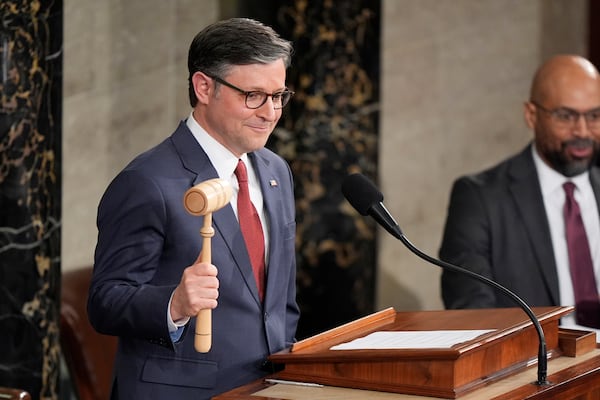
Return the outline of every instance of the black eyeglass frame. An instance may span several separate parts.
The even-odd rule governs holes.
[[[545,112],[556,119],[559,123],[568,124],[570,127],[574,127],[583,115],[586,125],[591,130],[590,123],[593,127],[593,129],[600,129],[600,107],[583,112],[580,112],[570,108],[564,107],[553,109],[548,109],[542,106],[538,103],[534,101],[530,101],[536,108]],[[568,120],[558,114],[562,111],[565,112],[565,116],[568,115]]]
[[[257,109],[263,106],[266,102],[269,96],[274,100],[274,96],[280,96],[281,102],[281,107],[277,107],[277,102],[273,100],[274,109],[281,109],[285,107],[295,92],[290,90],[286,88],[281,91],[273,93],[268,93],[261,91],[247,91],[240,88],[230,83],[219,77],[205,74],[215,81],[237,91],[245,96],[245,106],[250,109]],[[257,106],[252,107],[248,105],[248,97],[256,94],[264,95],[263,101]]]

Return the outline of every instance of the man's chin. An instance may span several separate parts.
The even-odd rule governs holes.
[[[562,165],[558,171],[562,174],[567,177],[571,177],[579,175],[585,172],[590,168],[595,157],[590,159],[583,159],[573,160],[569,162]]]

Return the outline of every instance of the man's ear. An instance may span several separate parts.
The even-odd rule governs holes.
[[[525,102],[524,105],[524,118],[527,125],[531,130],[533,130],[536,124],[537,118],[537,112],[536,108],[534,104],[530,102]]]
[[[207,104],[214,86],[213,81],[209,76],[199,71],[198,71],[193,74],[192,79],[193,86],[196,97],[199,103],[203,104]]]

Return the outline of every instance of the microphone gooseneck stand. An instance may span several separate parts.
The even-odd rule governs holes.
[[[465,274],[497,289],[517,303],[520,307],[529,317],[536,329],[539,337],[538,360],[537,380],[535,383],[540,386],[551,384],[547,379],[547,353],[545,337],[543,330],[537,318],[530,307],[517,295],[503,286],[492,280],[466,269],[458,267],[454,265],[434,258],[424,253],[417,248],[406,238],[398,228],[398,235],[394,235],[410,250],[419,257],[427,261],[446,269]]]
[[[399,226],[383,204],[383,195],[368,178],[361,174],[353,174],[348,176],[342,185],[343,194],[353,207],[362,215],[370,215],[376,222],[404,244],[408,249],[419,257],[437,266],[459,273],[465,274],[500,291],[518,304],[521,309],[526,313],[532,322],[537,332],[539,340],[537,377],[535,384],[541,386],[551,384],[547,379],[547,353],[545,335],[537,318],[526,302],[509,289],[488,278],[461,267],[434,258],[424,253],[413,245],[404,235]]]

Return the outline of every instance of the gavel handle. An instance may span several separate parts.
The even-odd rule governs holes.
[[[199,352],[205,353],[209,351],[211,347],[212,337],[212,314],[211,309],[201,309],[198,314],[196,321],[194,346],[196,351]],[[202,251],[200,261],[211,263],[211,237],[214,236],[214,230],[212,227],[212,213],[209,213],[204,216],[204,223],[200,232],[203,239]]]

